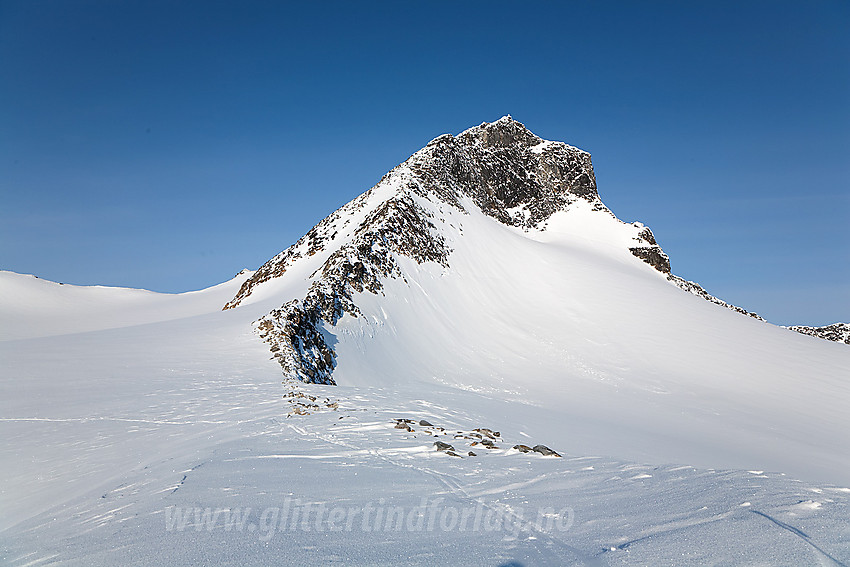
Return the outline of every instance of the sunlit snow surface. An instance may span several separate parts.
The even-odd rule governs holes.
[[[250,322],[302,293],[319,259],[307,257],[245,306],[221,312],[247,275],[205,291],[173,296],[133,290],[64,286],[6,272],[0,273],[0,361],[0,562],[5,565],[263,565],[277,564],[568,565],[847,565],[850,561],[849,349],[744,317],[685,293],[629,254],[619,241],[629,236],[615,218],[604,222],[578,207],[550,219],[547,231],[523,233],[478,214],[444,213],[445,225],[462,227],[464,238],[452,241],[451,269],[401,259],[406,279],[386,282],[384,295],[358,294],[362,318],[345,317],[326,331],[338,354],[335,387],[281,383],[280,368],[253,332]],[[501,432],[491,450],[467,437],[478,427]],[[510,448],[541,443],[564,455],[560,459]],[[452,444],[459,458],[435,450],[434,441]],[[399,418],[412,420],[409,431],[395,427]]]

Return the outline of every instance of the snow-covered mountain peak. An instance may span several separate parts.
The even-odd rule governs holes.
[[[441,135],[386,174],[379,183],[320,222],[296,243],[273,258],[247,279],[225,309],[267,301],[275,308],[256,321],[257,329],[288,376],[308,382],[335,384],[337,325],[346,315],[371,326],[391,318],[389,303],[382,300],[391,288],[405,311],[419,289],[429,298],[427,315],[445,313],[437,325],[452,315],[436,296],[447,293],[448,285],[434,284],[435,277],[454,282],[456,294],[465,294],[484,278],[492,279],[468,303],[457,307],[480,319],[482,327],[469,330],[473,335],[484,336],[492,309],[500,309],[517,294],[530,294],[582,310],[595,301],[598,309],[607,309],[616,294],[622,294],[620,270],[663,280],[717,305],[760,319],[757,315],[713,297],[697,284],[670,274],[670,263],[651,230],[641,223],[623,223],[605,206],[598,195],[590,154],[565,143],[542,140],[508,115],[492,123],[483,123],[457,135]],[[580,280],[584,297],[572,297],[566,302],[562,292],[547,280],[568,288]],[[516,325],[533,327],[537,323],[525,321],[527,307],[520,302],[510,314]],[[535,272],[538,278],[516,287],[524,278],[517,271]],[[528,258],[547,258],[552,251],[555,259],[530,266]],[[600,325],[597,312],[588,314],[587,323]],[[616,271],[595,269],[602,264],[616,266]],[[374,327],[356,331],[373,337]],[[576,268],[562,274],[561,262]],[[420,348],[416,340],[401,347]],[[633,308],[628,301],[619,308],[627,311]],[[358,347],[365,350],[373,347],[365,343]]]
[[[286,302],[258,322],[258,328],[287,375],[309,382],[334,383],[335,354],[319,327],[336,324],[346,313],[359,318],[362,314],[355,296],[362,293],[381,294],[390,279],[413,285],[422,269],[437,269],[447,273],[464,267],[455,261],[455,249],[466,249],[476,239],[467,238],[469,228],[482,235],[489,223],[541,244],[564,245],[579,243],[617,261],[640,266],[640,260],[666,275],[669,271],[669,260],[655,240],[651,230],[640,223],[624,224],[603,204],[598,195],[590,154],[565,143],[542,140],[510,116],[471,128],[455,136],[447,134],[438,137],[385,175],[379,183],[317,224],[303,238],[264,264],[241,288],[225,309],[279,297]],[[500,255],[511,253],[497,248],[481,251],[498,263]]]
[[[599,199],[590,154],[567,144],[542,140],[508,115],[496,121],[473,127],[456,136],[449,134],[439,136],[383,177],[378,184],[319,223],[294,245],[263,265],[225,308],[235,307],[254,294],[265,283],[291,271],[296,263],[311,276],[326,270],[322,263],[339,256],[338,249],[343,246],[353,265],[381,264],[377,271],[386,275],[394,272],[389,258],[377,258],[376,246],[420,261],[435,261],[445,265],[450,251],[445,243],[459,235],[459,223],[445,222],[450,213],[465,215],[474,209],[505,225],[527,230],[545,230],[547,221],[555,214],[581,201],[600,214],[600,222],[621,224]],[[630,230],[628,248],[635,249],[631,252],[664,273],[669,271],[669,262],[648,228],[628,224]],[[371,250],[366,260],[350,255],[351,250]],[[259,298],[272,295],[272,289],[268,288]]]

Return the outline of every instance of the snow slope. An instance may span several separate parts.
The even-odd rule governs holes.
[[[539,409],[494,395],[419,383],[400,388],[280,384],[279,369],[248,329],[249,317],[235,310],[175,321],[96,332],[0,343],[4,364],[0,450],[3,467],[0,561],[5,565],[263,565],[274,564],[565,565],[846,564],[850,556],[847,518],[850,511],[850,490],[843,484],[801,482],[780,473],[699,468],[685,464],[637,463],[608,456],[605,444],[590,453],[573,452],[571,438],[552,433],[536,436],[516,424],[535,417]],[[483,427],[502,430],[495,450],[454,439],[454,433]],[[512,445],[545,443],[565,455],[561,459],[512,451]],[[318,404],[307,416],[296,413],[300,399],[289,392],[317,397]],[[377,509],[403,511],[405,524],[377,522]],[[434,440],[448,441],[465,455],[462,459],[434,451]],[[396,418],[414,419],[413,432],[394,428]],[[473,511],[463,530],[455,515]],[[423,418],[452,434],[417,425]],[[243,518],[226,527],[224,513]],[[343,511],[332,523],[328,509]],[[539,522],[541,514],[560,523]],[[214,523],[205,512],[221,514]]]
[[[56,283],[33,276],[0,270],[0,288],[4,296],[0,306],[0,340],[28,338],[108,329],[180,318],[209,312],[228,300],[253,273],[246,269],[227,282],[202,290],[178,294],[167,294],[138,289],[98,286],[80,286]]]
[[[397,386],[414,381],[483,393],[534,407],[534,417],[523,417],[516,426],[565,440],[580,453],[603,452],[632,459],[742,468],[765,468],[833,482],[850,482],[850,416],[850,354],[843,345],[800,339],[790,332],[716,306],[669,285],[659,274],[624,252],[605,256],[603,243],[595,249],[568,237],[519,234],[473,212],[464,220],[464,247],[455,246],[452,271],[409,264],[406,274],[409,283],[394,279],[380,295],[363,294],[358,300],[361,318],[346,317],[327,331],[336,343],[337,363],[334,376],[338,384]]]
[[[337,212],[258,272],[201,292],[171,295],[132,290],[76,288],[9,273],[0,273],[0,310],[5,334],[0,342],[0,563],[7,565],[244,565],[299,564],[606,565],[805,564],[850,564],[850,455],[848,418],[850,354],[845,347],[782,329],[687,294],[629,249],[650,246],[641,226],[622,223],[591,198],[568,196],[547,210],[505,202],[482,206],[482,195],[458,194],[456,205],[410,186],[419,174],[401,165],[374,189]],[[311,344],[334,351],[329,371],[337,386],[281,380],[281,364],[251,325],[275,312],[310,315],[310,297],[340,316],[307,320],[297,331],[318,331]],[[534,156],[575,149],[526,137]],[[513,446],[551,446],[561,458],[513,450]],[[458,457],[435,449],[435,441],[451,444]],[[342,288],[332,278],[359,273]],[[305,349],[301,363],[321,353]]]

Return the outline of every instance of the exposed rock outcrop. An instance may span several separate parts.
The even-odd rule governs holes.
[[[562,457],[558,453],[546,446],[541,444],[542,445],[537,445],[532,448],[532,451],[539,453],[545,456]]]
[[[643,245],[629,248],[631,253],[653,267],[658,271],[665,274],[670,274],[670,261],[667,255],[656,242],[654,235],[648,227],[643,227],[641,231],[637,234],[636,240],[641,241]],[[641,226],[640,223],[634,223]]]
[[[307,382],[333,384],[332,372],[335,366],[335,353],[325,340],[322,328],[323,324],[334,325],[345,313],[358,317],[359,311],[352,298],[355,292],[381,293],[383,278],[401,275],[395,254],[407,256],[420,263],[430,261],[446,265],[449,252],[442,237],[434,232],[429,213],[415,203],[405,194],[388,200],[371,213],[355,233],[355,237],[330,255],[321,268],[320,275],[311,285],[304,300],[293,300],[258,320],[255,324],[260,337],[267,342],[286,374]],[[258,269],[259,279],[246,281],[239,293],[225,308],[235,307],[255,286],[276,274],[285,273],[287,264],[299,254],[290,249]],[[321,231],[314,228],[308,246],[321,239]]]
[[[710,294],[698,284],[687,280],[669,273],[668,280],[678,287],[692,294],[711,302],[736,312],[756,319],[762,321],[766,320],[754,312],[750,312],[740,307],[728,303]]]
[[[647,247],[633,247],[629,249],[633,254],[660,272],[666,274],[670,274],[670,261],[668,256],[658,245]]]
[[[841,322],[819,327],[803,326],[789,326],[788,329],[795,331],[799,333],[812,336],[831,341],[838,342],[850,345],[850,324]]]

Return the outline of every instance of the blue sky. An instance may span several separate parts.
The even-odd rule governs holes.
[[[509,113],[541,137],[565,141],[592,152],[601,197],[621,219],[645,221],[671,257],[674,273],[701,283],[712,293],[782,324],[850,321],[850,11],[849,2],[500,2],[354,3],[0,0],[0,268],[69,283],[119,285],[173,292],[202,288],[230,278],[243,267],[255,268],[300,237],[320,219],[376,183],[384,173],[441,133],[453,133]]]

